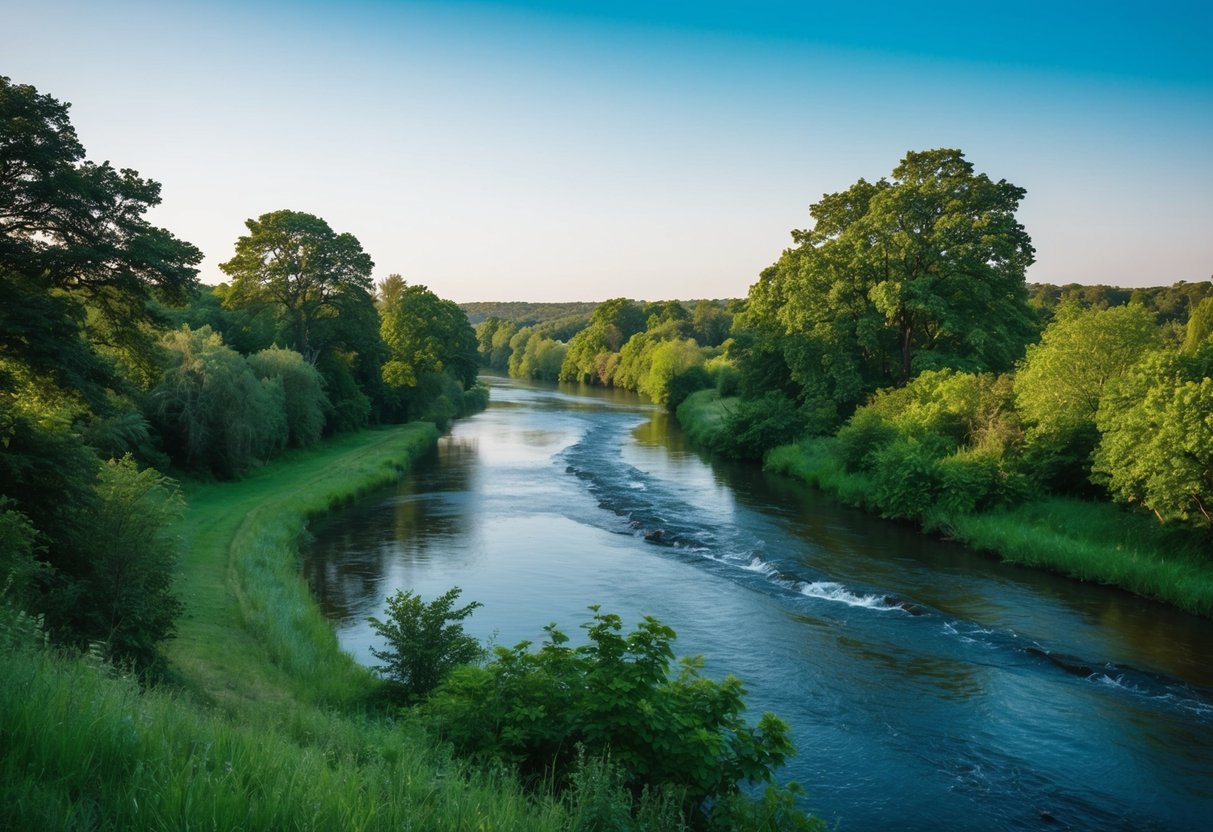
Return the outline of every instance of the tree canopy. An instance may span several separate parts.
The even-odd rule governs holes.
[[[235,257],[219,265],[232,279],[232,287],[224,303],[230,307],[269,304],[277,307],[289,326],[289,345],[310,361],[315,361],[326,345],[317,338],[317,321],[338,316],[361,300],[369,300],[373,287],[371,275],[374,263],[351,233],[336,234],[322,218],[304,212],[279,210],[245,222],[250,233],[237,239]]]
[[[1034,318],[1028,305],[1024,273],[1035,257],[1030,238],[1014,214],[1026,191],[1003,180],[996,181],[976,172],[960,150],[941,149],[908,153],[889,178],[872,183],[862,179],[844,192],[828,194],[811,207],[814,228],[792,232],[796,247],[788,250],[750,292],[750,323],[787,338],[782,344],[787,364],[800,384],[838,402],[856,402],[863,393],[890,383],[904,383],[920,370],[947,367],[972,371],[1009,370],[1032,335]]]
[[[478,368],[476,335],[463,311],[453,302],[440,298],[423,285],[409,285],[398,275],[391,275],[380,284],[381,335],[388,349],[388,360],[383,366],[383,380],[390,385],[400,387],[416,387],[424,374],[446,372],[461,382],[466,389],[475,385]]]

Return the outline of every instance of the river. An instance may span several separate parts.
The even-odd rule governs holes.
[[[709,675],[735,674],[745,682],[753,715],[770,709],[790,723],[799,753],[778,774],[808,789],[806,808],[845,830],[1206,829],[1213,807],[1213,623],[1115,591],[1012,566],[838,505],[788,479],[763,474],[756,466],[713,462],[692,450],[666,414],[626,393],[493,379],[490,409],[456,424],[438,450],[395,486],[315,524],[304,560],[305,576],[347,650],[369,664],[374,634],[366,622],[399,587],[429,599],[455,585],[484,605],[465,624],[469,633],[496,643],[539,642],[549,621],[576,638],[592,603],[621,615],[629,628],[647,613],[676,629],[679,655],[703,655]]]

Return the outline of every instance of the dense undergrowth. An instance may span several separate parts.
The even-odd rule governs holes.
[[[1116,586],[1201,616],[1213,616],[1213,564],[1199,538],[1186,529],[1159,524],[1154,518],[1111,503],[1060,496],[1050,496],[967,510],[949,504],[949,494],[943,489],[932,497],[927,486],[928,477],[917,477],[911,485],[916,494],[927,494],[927,500],[908,514],[903,498],[878,483],[870,471],[848,470],[835,437],[817,437],[771,449],[764,460],[766,469],[796,478],[825,492],[845,504],[888,516],[911,520],[930,532],[938,533],[976,549],[993,552],[1006,561],[1044,569],[1081,580]],[[709,449],[717,445],[726,427],[729,401],[720,399],[712,390],[694,394],[678,409],[678,420],[693,441]]]

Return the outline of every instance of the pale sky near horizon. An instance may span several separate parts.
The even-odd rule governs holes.
[[[789,230],[809,226],[809,204],[858,180],[886,177],[908,150],[958,146],[979,171],[1028,189],[1019,214],[1038,251],[1028,280],[1141,286],[1210,279],[1213,258],[1213,4],[1027,1],[1014,4],[869,2],[857,7],[812,2],[690,3],[524,0],[516,2],[310,2],[7,0],[0,11],[0,73],[71,104],[71,116],[90,159],[136,169],[164,186],[151,220],[203,249],[202,279],[216,283],[247,218],[284,208],[314,213],[357,237],[374,260],[376,280],[395,272],[450,299],[535,301],[739,297],[790,242]]]

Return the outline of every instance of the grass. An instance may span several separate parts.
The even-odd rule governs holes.
[[[43,648],[31,623],[0,603],[0,802],[0,829],[477,830],[554,830],[568,827],[569,808],[553,798],[526,794],[510,777],[465,770],[415,730],[366,709],[378,681],[341,651],[298,572],[296,544],[308,518],[393,479],[436,441],[431,425],[413,425],[347,435],[281,459],[236,483],[190,483],[186,488],[189,507],[179,527],[184,548],[179,587],[188,609],[167,652],[179,686],[145,691],[90,656],[60,654]]]
[[[413,461],[432,447],[438,433],[430,423],[418,424],[339,436],[318,448],[292,454],[235,483],[190,483],[185,487],[188,509],[179,529],[183,543],[182,573],[178,586],[187,604],[177,637],[166,646],[169,660],[196,693],[214,703],[276,703],[286,694],[306,702],[346,705],[364,699],[376,680],[339,649],[333,631],[316,606],[299,572],[295,553],[308,519],[397,478]]]
[[[1160,525],[1154,517],[1104,502],[1094,502],[1062,497],[1047,497],[986,513],[945,515],[932,513],[931,527],[972,548],[995,553],[1006,561],[1043,569],[1081,580],[1115,586],[1199,616],[1213,617],[1213,559],[1206,541],[1186,529]],[[871,482],[865,475],[846,471],[832,451],[832,438],[813,438],[771,450],[766,457],[766,468],[801,480],[830,494],[843,503],[879,513],[882,508],[873,502]]]
[[[696,391],[686,398],[677,410],[676,417],[684,433],[696,444],[709,449],[718,447],[721,435],[725,428],[725,419],[731,409],[739,400],[735,398],[721,398],[714,389]]]

